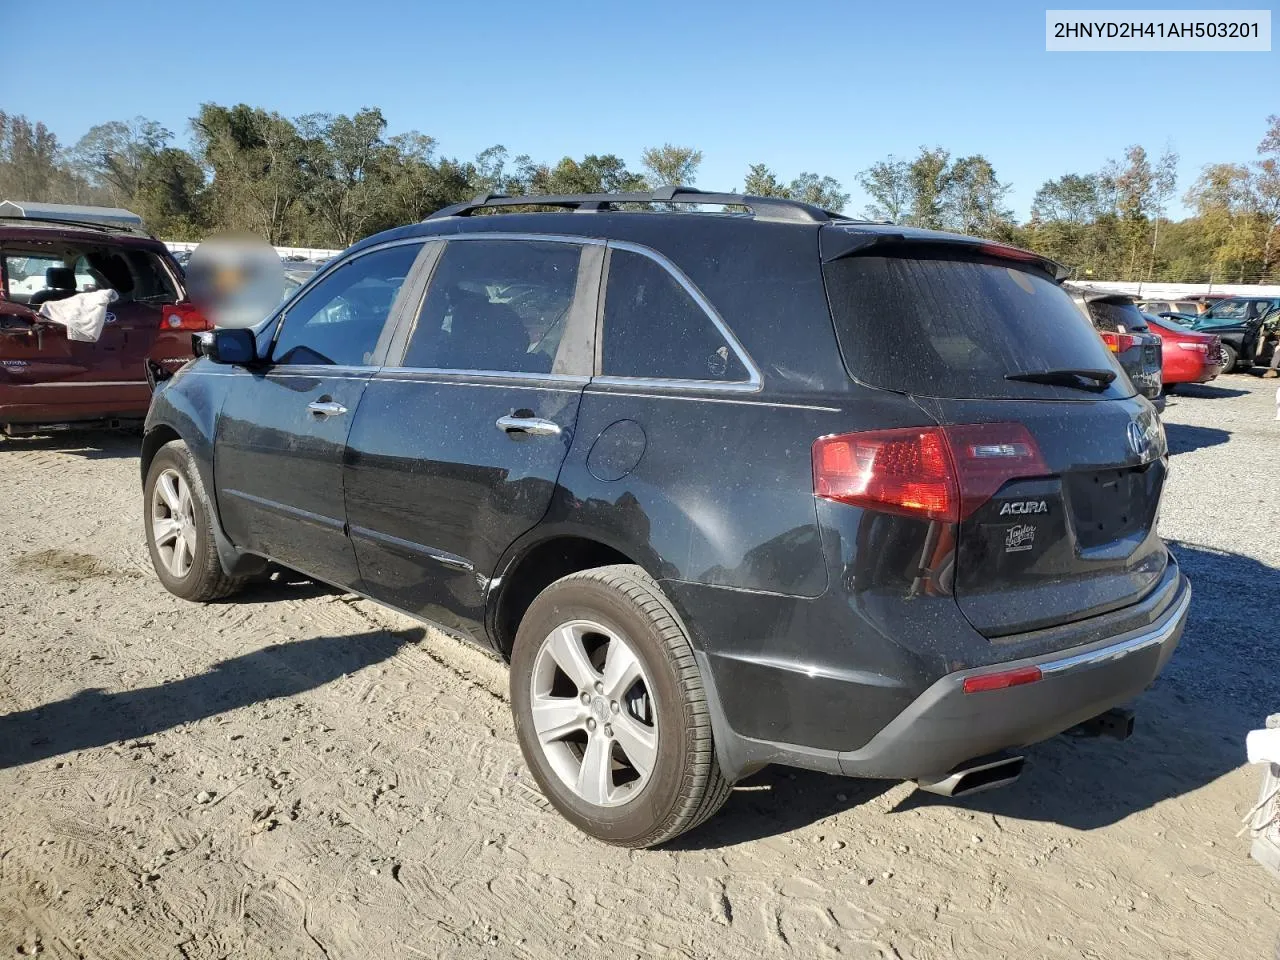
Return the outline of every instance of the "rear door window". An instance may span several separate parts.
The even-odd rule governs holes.
[[[683,381],[748,382],[751,376],[734,346],[686,286],[662,264],[647,256],[617,247],[611,250],[605,295],[601,373],[605,376]]]
[[[573,309],[583,251],[582,244],[556,241],[488,239],[449,241],[436,266],[406,350],[402,366],[463,371],[551,374]]]
[[[921,396],[952,398],[1086,399],[1133,395],[1128,380],[1120,375],[1103,391],[1084,391],[1065,386],[1007,380],[1007,375],[1067,369],[1106,369],[1121,372],[1101,339],[1064,290],[1042,274],[1000,262],[921,256],[904,257],[855,255],[828,262],[823,269],[840,351],[850,376],[869,385]]]

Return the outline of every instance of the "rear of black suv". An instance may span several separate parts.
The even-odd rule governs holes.
[[[819,598],[744,597],[711,623],[695,613],[709,645],[703,657],[718,699],[720,764],[733,774],[773,761],[852,775],[916,779],[949,792],[1007,782],[1021,764],[1014,756],[970,765],[974,758],[1036,742],[1096,717],[1139,694],[1157,676],[1179,639],[1190,601],[1189,585],[1155,531],[1168,454],[1159,418],[1058,284],[1052,264],[1013,248],[936,234],[833,224],[820,230],[821,269],[838,351],[850,381],[847,393],[826,393],[841,428],[812,442],[813,488],[829,586]],[[696,587],[674,587],[685,607],[714,608]],[[754,647],[740,638],[759,636],[758,623],[777,624],[781,632]]]

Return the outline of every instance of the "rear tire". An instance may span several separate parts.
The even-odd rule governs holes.
[[[242,588],[247,579],[226,575],[219,560],[208,501],[198,470],[185,442],[174,440],[160,448],[149,467],[144,488],[144,525],[153,566],[164,587],[178,597],[195,602],[205,602],[229,596]]]
[[[719,809],[732,791],[716,760],[707,698],[690,642],[673,608],[653,579],[633,565],[613,565],[575,573],[554,582],[535,598],[521,622],[515,640],[510,675],[511,700],[517,735],[524,757],[543,792],[560,813],[582,831],[604,842],[635,849],[659,845],[702,823]]]
[[[1234,347],[1224,343],[1222,346],[1223,366],[1223,373],[1234,373],[1237,367],[1238,357],[1237,353]]]

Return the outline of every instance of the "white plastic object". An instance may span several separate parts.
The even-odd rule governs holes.
[[[1280,763],[1280,729],[1264,729],[1251,731],[1247,734],[1246,743],[1247,754],[1249,763]]]

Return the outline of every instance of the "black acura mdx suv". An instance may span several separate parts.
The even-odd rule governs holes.
[[[228,595],[271,560],[463,634],[509,661],[515,729],[532,773],[558,811],[593,837],[634,848],[661,844],[713,815],[737,779],[772,762],[858,777],[911,779],[952,794],[1012,781],[1023,761],[1008,751],[1094,720],[1147,688],[1174,650],[1188,610],[1190,586],[1155,531],[1168,454],[1160,422],[1059,283],[1063,270],[1034,253],[972,238],[850,220],[798,202],[672,188],[643,194],[478,199],[360,242],[330,263],[259,327],[205,334],[201,356],[157,390],[142,454],[146,532],[157,574],[173,594],[200,602]]]

